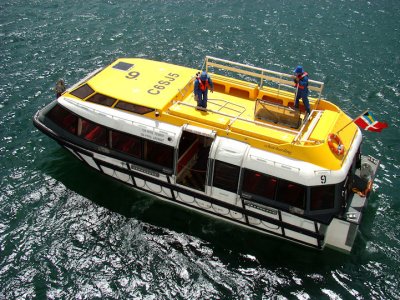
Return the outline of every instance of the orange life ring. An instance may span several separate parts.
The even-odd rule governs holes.
[[[328,144],[331,151],[335,154],[340,156],[344,154],[345,147],[344,146],[341,140],[338,135],[331,133],[328,136]]]
[[[368,182],[366,187],[364,191],[361,191],[356,188],[353,188],[352,190],[353,192],[358,194],[359,196],[364,197],[368,196],[368,195],[372,189],[373,182],[372,180],[368,180],[370,181]]]
[[[373,181],[371,180],[370,179],[365,190],[364,191],[364,195],[367,196],[370,192],[372,189],[372,187]]]

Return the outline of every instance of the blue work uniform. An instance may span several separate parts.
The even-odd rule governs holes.
[[[209,88],[213,91],[214,86],[212,81],[210,77],[206,72],[202,72],[201,76],[196,78],[194,82],[194,93],[196,97],[197,95],[197,105],[200,107],[206,108],[207,106],[208,94],[208,90]]]
[[[297,76],[298,81],[295,86],[297,87],[297,90],[295,102],[294,106],[297,108],[299,107],[299,99],[301,98],[308,114],[310,113],[310,106],[308,98],[309,89],[308,88],[308,73],[306,72],[302,72],[297,74],[296,78]]]

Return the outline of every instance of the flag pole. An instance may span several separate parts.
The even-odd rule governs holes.
[[[362,116],[370,110],[368,109],[366,110],[361,114],[357,116],[357,117],[353,119],[343,127],[335,133],[337,134],[335,135],[338,135],[340,131],[341,131],[352,123],[357,119]]]

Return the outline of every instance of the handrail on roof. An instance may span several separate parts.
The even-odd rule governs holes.
[[[259,89],[264,87],[264,80],[277,84],[280,92],[281,87],[293,88],[293,75],[288,74],[265,69],[231,61],[210,56],[206,56],[202,68],[202,69],[209,73],[212,66],[213,70],[212,74],[226,76],[226,74],[214,72],[218,69],[225,71],[230,71],[241,75],[245,75],[260,79]],[[311,115],[317,114],[317,118],[311,127],[314,127],[320,116],[321,112],[317,110],[313,110],[303,121],[301,128],[299,130],[295,130],[249,119],[241,117],[242,112],[237,111],[238,115],[232,115],[209,109],[206,110],[209,112],[233,118],[229,124],[227,129],[229,130],[230,126],[237,120],[239,120],[286,132],[297,134],[291,143],[295,143],[298,142],[304,131]],[[313,80],[309,80],[309,89],[319,93],[317,107],[320,100],[324,85],[325,83]],[[196,107],[194,105],[180,101],[176,101],[176,104],[192,107]],[[253,84],[255,83],[248,80],[243,80],[243,76],[239,76],[240,80]],[[183,96],[182,90],[179,90],[182,95]],[[209,99],[213,101],[218,99]],[[193,80],[193,76],[189,82]]]
[[[224,116],[231,118],[233,118],[229,124],[227,129],[235,122],[233,121],[239,120],[269,128],[286,132],[294,134],[298,134],[298,131],[280,126],[278,126],[266,123],[253,120],[251,120],[247,118],[240,117],[241,113],[238,115],[234,115],[221,112],[210,109],[205,109],[209,112]],[[176,104],[190,107],[194,108],[197,106],[192,104],[181,101],[175,101]]]
[[[232,119],[231,120],[228,126],[229,128],[246,110],[246,108],[245,107],[228,101],[220,99],[209,99],[208,101],[220,107],[217,111],[218,112],[219,112],[224,108],[237,112],[238,114]],[[229,108],[228,105],[231,105],[239,108],[241,110],[237,110],[233,108]],[[214,102],[215,101],[221,101],[225,103],[222,105],[219,104]]]
[[[302,141],[306,141],[311,142],[308,139],[312,131],[313,131],[322,115],[323,111],[317,110],[312,110],[310,114],[308,115],[307,116],[302,125],[298,133],[294,139],[292,143],[296,143],[300,140]],[[312,121],[308,128],[307,132],[304,133],[305,128],[307,123],[312,117]],[[315,142],[322,142],[320,141],[312,141]]]
[[[211,66],[215,72],[212,73],[216,74],[217,69],[234,72],[241,75],[247,75],[256,78],[260,80],[259,86],[261,89],[264,85],[264,80],[278,85],[279,90],[282,84],[288,87],[293,87],[293,75],[274,71],[248,65],[214,57],[210,56],[206,56],[204,61],[205,69],[208,73]],[[319,81],[309,79],[309,90],[314,91],[318,93],[318,102],[320,101],[324,85],[324,83]]]

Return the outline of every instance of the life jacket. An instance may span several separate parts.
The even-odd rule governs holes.
[[[204,81],[201,80],[199,76],[198,79],[199,87],[201,91],[204,91],[211,86],[209,84],[208,78]]]
[[[301,90],[303,90],[307,87],[300,84],[300,80],[309,75],[308,74],[307,72],[303,72],[302,74],[297,75],[298,83],[295,84],[295,88],[296,87]]]

